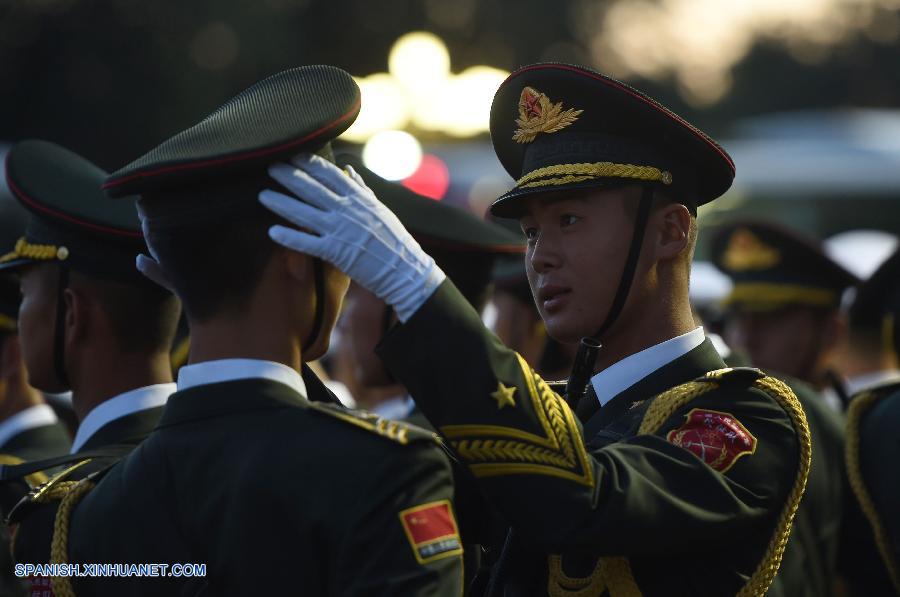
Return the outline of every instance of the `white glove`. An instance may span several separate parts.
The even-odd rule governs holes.
[[[331,263],[393,308],[402,322],[407,321],[426,301],[446,277],[430,256],[426,254],[392,212],[380,202],[355,171],[348,167],[347,174],[319,156],[303,154],[292,159],[294,167],[279,163],[270,167],[268,174],[296,196],[292,197],[270,190],[261,191],[258,199],[267,208],[305,231],[278,225],[272,227],[268,233],[274,241],[290,249],[320,258]]]
[[[157,255],[147,239],[149,240],[147,219],[141,207],[140,202],[136,206],[138,216],[141,222],[142,233],[150,255],[139,254],[136,258],[136,268],[146,277],[158,285],[169,291],[174,293],[173,285],[159,263]]]

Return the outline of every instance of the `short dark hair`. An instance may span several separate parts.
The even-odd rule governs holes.
[[[100,302],[112,325],[120,351],[129,354],[148,352],[169,352],[174,336],[180,313],[179,300],[169,292],[157,286],[150,281],[134,283],[101,279],[73,270],[71,277],[71,284],[83,284],[89,288],[93,297]]]
[[[148,234],[148,242],[153,246],[189,317],[197,321],[203,321],[224,313],[242,310],[247,305],[261,278],[262,273],[275,251],[275,244],[268,238],[268,229],[277,221],[263,212],[249,215],[239,221],[227,220],[196,225],[188,225],[171,228],[151,229]]]

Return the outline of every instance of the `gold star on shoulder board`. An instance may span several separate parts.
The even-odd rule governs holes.
[[[514,395],[517,388],[515,386],[511,387],[506,387],[502,382],[498,382],[498,387],[496,391],[491,393],[491,397],[497,402],[498,410],[506,406],[515,406],[515,402]]]

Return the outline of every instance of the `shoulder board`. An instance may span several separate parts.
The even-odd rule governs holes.
[[[352,410],[339,405],[317,402],[311,402],[309,406],[314,411],[334,418],[401,444],[406,444],[417,441],[424,441],[437,442],[437,436],[433,433],[407,423],[383,418],[371,412],[360,410]]]
[[[704,375],[693,380],[697,382],[713,382],[721,385],[738,386],[749,386],[761,379],[766,377],[766,374],[759,369],[747,367],[736,367],[734,368],[726,368],[710,371]]]
[[[86,458],[62,471],[43,483],[35,487],[13,507],[8,517],[8,523],[19,523],[36,507],[41,504],[60,500],[75,483],[66,479],[75,471],[90,462],[91,458]]]

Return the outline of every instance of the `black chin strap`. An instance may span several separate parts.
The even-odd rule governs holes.
[[[590,337],[582,338],[566,388],[566,401],[574,411],[583,394],[591,376],[598,351],[602,347],[601,338],[615,322],[620,314],[632,285],[645,234],[653,199],[653,186],[643,185],[629,250],[613,302],[604,321],[597,332]]]
[[[304,352],[311,348],[320,334],[322,329],[325,299],[324,278],[324,266],[320,258],[314,258],[314,273],[315,295],[316,300],[313,326],[307,339],[304,343],[302,349]]]
[[[70,387],[69,380],[66,372],[65,363],[65,322],[67,309],[66,308],[64,292],[68,286],[69,276],[69,270],[68,266],[64,264],[59,264],[59,271],[57,293],[56,314],[54,340],[54,367],[57,380],[62,386],[66,388]]]

